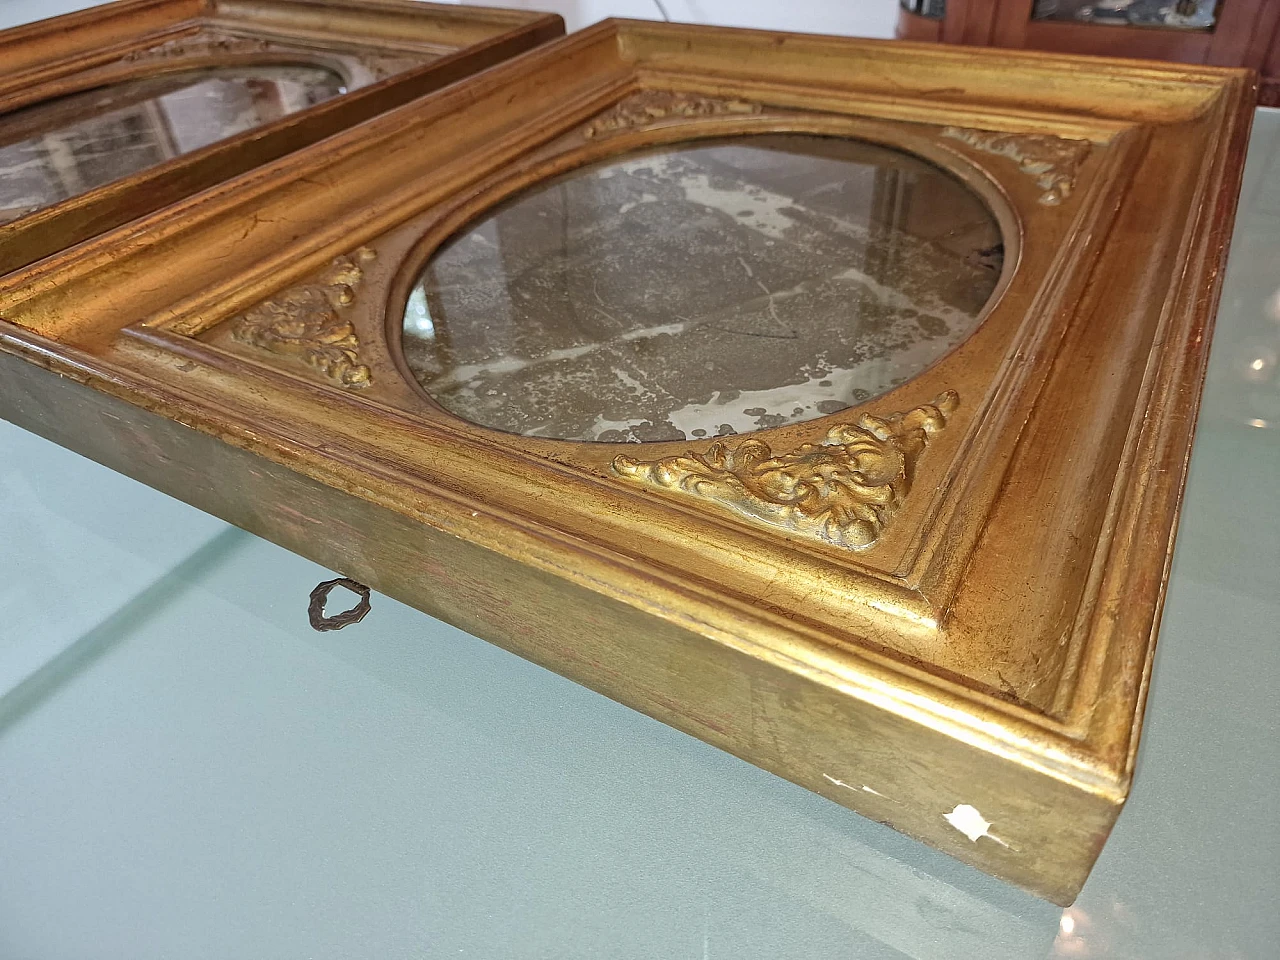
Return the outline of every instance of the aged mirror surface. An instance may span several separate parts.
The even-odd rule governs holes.
[[[7,222],[295,112],[345,92],[344,80],[335,72],[319,66],[267,65],[207,68],[133,80],[43,102],[0,117],[0,223]]]
[[[427,392],[449,411],[481,425],[530,436],[593,441],[664,441],[739,433],[817,418],[883,393],[931,364],[972,332],[1002,273],[1003,247],[996,219],[978,196],[952,175],[912,155],[860,141],[798,134],[774,134],[689,142],[597,163],[535,186],[489,211],[435,251],[410,294],[404,319],[404,353],[410,369]]]

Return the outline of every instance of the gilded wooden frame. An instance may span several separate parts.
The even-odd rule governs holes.
[[[322,65],[341,75],[349,90],[342,95],[207,146],[0,225],[0,274],[17,268],[351,126],[563,34],[563,23],[559,16],[504,9],[442,5],[405,0],[125,0],[0,32],[0,126],[4,114],[68,94],[174,71],[223,66],[286,62]]]
[[[488,639],[1042,896],[1066,904],[1077,894],[1127,795],[1217,291],[1251,117],[1254,77],[1244,71],[613,21],[585,30],[0,281],[0,404],[6,417]],[[763,131],[820,132],[892,144],[948,168],[986,198],[1002,224],[1008,252],[1000,288],[975,334],[926,372],[857,408],[752,435],[791,464],[818,454],[892,453],[903,466],[835,525],[761,499],[732,463],[744,437],[717,453],[711,440],[637,445],[538,440],[486,429],[448,414],[410,381],[400,356],[398,328],[410,281],[439,242],[497,200],[563,169],[654,144]],[[720,482],[683,485],[680,478],[711,466]]]

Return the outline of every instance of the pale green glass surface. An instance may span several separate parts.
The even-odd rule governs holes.
[[[0,662],[11,665],[0,695],[0,958],[200,958],[730,958],[734,960],[1086,958],[1271,960],[1280,953],[1280,736],[1275,692],[1280,686],[1280,425],[1274,350],[1280,338],[1280,112],[1258,114],[1156,664],[1134,794],[1077,905],[1063,912],[816,796],[382,596],[362,624],[324,635],[306,625],[307,593],[330,572],[0,423]]]

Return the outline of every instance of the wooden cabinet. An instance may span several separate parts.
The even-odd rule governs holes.
[[[1280,4],[1272,0],[903,0],[898,29],[899,38],[971,45],[1034,49],[1056,52],[1170,60],[1191,63],[1249,67],[1263,74],[1258,101],[1264,105],[1280,105]]]

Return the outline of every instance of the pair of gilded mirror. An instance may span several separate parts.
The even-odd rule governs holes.
[[[363,118],[163,205],[121,200],[153,171],[103,187],[132,218],[93,235],[58,202],[9,223],[50,248],[0,277],[0,401],[4,416],[1059,903],[1074,898],[1127,794],[1212,313],[1242,160],[1253,87],[1248,73],[656,24],[606,22]],[[347,97],[319,62],[260,65],[230,86],[296,84],[300,117]],[[93,94],[105,112],[193,93],[227,77],[186,73]]]

